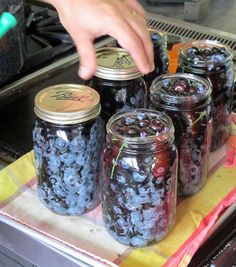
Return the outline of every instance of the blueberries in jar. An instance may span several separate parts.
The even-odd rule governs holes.
[[[212,115],[213,119],[211,145],[211,151],[215,151],[224,145],[231,132],[231,121],[230,121],[232,109],[234,74],[232,57],[232,53],[227,46],[216,41],[203,40],[201,41],[196,41],[191,43],[187,43],[180,51],[178,71],[181,72],[195,74],[209,80],[212,87]]]
[[[117,112],[122,111],[128,111],[137,108],[144,108],[146,101],[146,88],[145,83],[142,77],[143,75],[139,71],[134,61],[131,57],[129,53],[125,50],[121,48],[113,47],[103,47],[96,50],[97,67],[96,71],[92,79],[88,83],[91,87],[95,89],[100,94],[101,100],[102,110],[101,115],[105,122],[107,122],[111,116]]]
[[[74,133],[74,127],[62,127],[60,130],[64,135],[67,146],[63,151],[59,148],[55,146],[50,148],[54,151],[52,152],[43,149],[43,143],[39,140],[34,139],[34,147],[37,152],[40,148],[40,153],[35,153],[36,161],[39,165],[36,167],[41,170],[38,183],[38,191],[47,193],[46,191],[50,190],[50,195],[44,194],[40,194],[40,199],[53,211],[60,214],[77,215],[82,213],[86,210],[91,209],[97,205],[100,200],[95,197],[100,189],[100,184],[98,175],[100,166],[100,158],[102,146],[99,141],[94,144],[93,140],[102,140],[103,134],[100,124],[102,120],[96,120],[85,125],[81,130],[76,133],[82,138],[78,139]],[[45,122],[37,122],[33,133],[35,137],[43,129],[47,129],[47,135],[43,136],[47,142],[56,144],[57,138],[58,128]],[[92,130],[90,131],[86,130],[86,127],[92,129],[96,127],[98,129],[93,133],[91,134]],[[94,184],[94,186],[88,187],[89,183]],[[84,140],[85,144],[81,146]],[[93,145],[89,146],[91,142]],[[55,205],[55,200],[57,204]]]
[[[151,89],[151,95],[152,107],[158,110],[163,111],[171,117],[175,128],[175,140],[179,153],[178,176],[178,196],[184,196],[193,195],[203,187],[207,180],[207,175],[212,125],[211,102],[211,88],[209,83],[204,79],[195,75],[178,73],[171,75],[164,75],[154,80]],[[156,169],[156,173],[161,173],[165,171],[161,168]]]
[[[111,235],[118,241],[126,245],[137,247],[145,246],[154,241],[159,241],[167,235],[173,226],[176,201],[176,172],[177,160],[176,149],[173,143],[173,126],[169,117],[164,114],[154,111],[143,109],[136,109],[138,110],[127,112],[121,112],[112,116],[107,125],[107,138],[103,158],[103,166],[102,170],[103,182],[103,217],[106,228]],[[164,171],[160,173],[155,172],[155,169],[162,167]],[[138,131],[130,133],[129,129],[136,127]],[[153,129],[153,125],[159,125]],[[142,134],[145,127],[145,135]],[[126,124],[128,119],[129,125]]]
[[[96,91],[85,86],[71,85],[58,85],[47,88],[39,92],[35,99],[35,113],[37,116],[33,133],[34,148],[38,195],[44,205],[54,212],[63,215],[79,215],[92,209],[98,205],[101,199],[100,162],[104,137],[104,127],[102,119],[98,116],[100,112],[99,96]]]
[[[152,82],[155,78],[167,73],[168,72],[169,62],[169,57],[167,49],[167,37],[166,33],[156,29],[156,28],[149,27],[148,29],[150,33],[151,39],[153,44],[154,60],[154,64],[155,68],[152,72],[145,75],[144,74],[144,78],[147,88],[147,102],[149,102],[149,98],[150,88]]]

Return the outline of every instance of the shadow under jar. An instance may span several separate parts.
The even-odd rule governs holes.
[[[213,119],[212,134],[211,151],[215,151],[224,145],[230,134],[231,130],[231,118],[233,94],[234,78],[232,55],[231,51],[227,46],[216,41],[203,40],[190,43],[187,43],[180,51],[178,71],[188,73],[196,74],[209,80],[212,86],[212,113]]]
[[[179,154],[178,179],[178,196],[186,196],[195,194],[197,192],[203,187],[207,180],[207,176],[209,156],[212,125],[211,106],[211,88],[208,81],[198,76],[189,74],[178,74],[164,75],[154,80],[151,87],[151,96],[152,108],[165,112],[172,120],[175,128],[175,142],[177,146]]]
[[[63,215],[79,215],[96,207],[101,200],[100,166],[102,149],[104,137],[104,125],[102,119],[99,118],[100,108],[100,98],[98,93],[94,90],[85,86],[69,84],[63,84],[46,88],[37,94],[35,100],[35,114],[37,115],[33,134],[36,174],[37,178],[37,188],[39,197],[45,206],[55,213]]]
[[[119,111],[126,111],[131,110],[137,108],[142,108],[145,106],[146,98],[146,88],[145,83],[142,77],[143,76],[139,71],[134,61],[130,55],[127,51],[121,48],[113,47],[105,47],[97,50],[96,55],[97,64],[97,68],[95,74],[89,83],[89,86],[95,89],[100,94],[102,109],[101,115],[106,123],[112,115]]]
[[[102,201],[103,205],[103,217],[106,228],[113,238],[126,245],[137,247],[142,247],[147,245],[153,241],[161,241],[171,230],[175,220],[176,201],[177,155],[176,147],[173,143],[174,139],[174,129],[171,121],[169,117],[163,113],[144,109],[138,109],[130,112],[120,112],[111,117],[106,127],[107,131],[106,142],[103,157],[103,169],[102,167],[103,187]]]

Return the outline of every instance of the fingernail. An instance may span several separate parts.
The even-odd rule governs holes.
[[[79,67],[79,72],[78,73],[80,77],[84,79],[88,79],[89,74],[88,73],[88,69],[86,67],[82,66]]]

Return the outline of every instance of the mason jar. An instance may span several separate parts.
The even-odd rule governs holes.
[[[211,87],[208,81],[198,76],[189,74],[182,74],[178,73],[176,74],[164,75],[154,80],[151,87],[151,96],[152,108],[165,112],[172,120],[175,128],[175,139],[179,154],[178,179],[178,196],[187,196],[195,194],[197,192],[203,187],[207,180],[210,145],[212,125],[211,104]]]
[[[149,89],[153,80],[158,77],[168,72],[169,62],[169,57],[167,49],[167,37],[166,33],[155,28],[151,27],[148,28],[148,29],[150,33],[153,46],[154,56],[154,66],[155,66],[154,70],[150,73],[146,75],[144,75],[144,79],[147,87],[147,92],[149,96]]]
[[[110,117],[114,114],[119,111],[126,111],[131,110],[137,108],[143,108],[145,104],[146,90],[145,83],[142,77],[143,76],[139,71],[134,61],[130,55],[127,51],[121,48],[113,47],[105,47],[97,50],[96,52],[97,68],[95,73],[89,84],[93,88],[100,94],[102,109],[101,114],[106,123]]]
[[[96,207],[101,200],[100,158],[101,156],[104,137],[104,127],[102,119],[99,118],[100,108],[100,98],[98,93],[94,90],[86,86],[70,84],[62,84],[49,87],[39,92],[35,98],[35,108],[36,120],[33,132],[34,149],[38,196],[45,206],[55,213],[63,215],[79,215]]]
[[[227,46],[216,41],[205,40],[201,41],[196,41],[191,43],[187,43],[180,51],[178,71],[195,74],[200,76],[209,80],[212,86],[212,109],[213,119],[212,136],[211,151],[215,151],[224,145],[230,134],[231,130],[231,124],[232,102],[233,96],[234,74],[232,56],[230,49]]]
[[[174,129],[171,121],[169,117],[163,113],[145,109],[138,109],[127,112],[121,112],[114,115],[110,118],[106,127],[107,132],[106,141],[103,157],[103,166],[102,170],[103,184],[102,205],[103,203],[103,217],[106,228],[113,238],[122,243],[129,246],[140,247],[148,245],[151,241],[160,241],[169,233],[173,226],[175,220],[176,200],[177,152],[174,143]]]

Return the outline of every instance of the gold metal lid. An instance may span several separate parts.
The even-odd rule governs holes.
[[[114,47],[103,47],[98,49],[97,49],[96,53],[97,67],[96,71],[94,75],[94,76],[109,80],[117,80],[115,81],[129,80],[137,78],[142,76],[142,74],[138,69],[133,59],[129,53],[125,49]]]
[[[69,84],[60,84],[53,86],[49,87],[42,90],[36,95],[35,100],[35,105],[34,110],[36,115],[40,118],[46,121],[57,124],[63,124],[65,125],[79,123],[87,121],[96,117],[99,115],[101,108],[100,101],[100,97],[98,93],[93,89],[89,87],[83,85]]]

